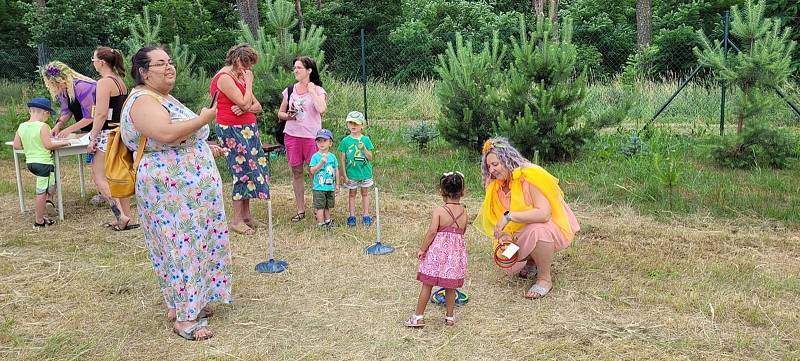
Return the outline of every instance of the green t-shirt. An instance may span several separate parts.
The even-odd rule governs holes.
[[[368,160],[359,146],[359,140],[348,134],[340,143],[338,147],[338,151],[345,154],[345,162],[344,167],[348,178],[357,181],[365,180],[373,178],[372,163]],[[374,151],[374,146],[369,137],[363,134],[360,139],[364,144],[365,148],[370,151]]]
[[[51,151],[46,148],[45,147],[41,139],[40,132],[45,123],[40,121],[33,122],[29,121],[20,124],[17,133],[20,137],[21,142],[24,150],[26,163],[54,164]]]

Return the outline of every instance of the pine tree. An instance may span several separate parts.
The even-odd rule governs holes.
[[[496,32],[491,44],[485,43],[481,52],[475,52],[470,41],[465,42],[460,34],[456,34],[455,44],[449,43],[445,54],[439,56],[439,64],[435,69],[441,79],[436,89],[437,96],[442,106],[443,117],[438,124],[440,134],[448,141],[453,144],[479,149],[482,143],[491,136],[497,117],[495,103],[497,91],[500,87],[500,79],[498,75],[505,57],[505,46],[500,43]]]
[[[497,133],[508,137],[523,155],[531,157],[537,150],[543,160],[564,160],[572,158],[578,150],[594,132],[589,125],[578,126],[578,121],[586,112],[584,105],[587,81],[585,72],[578,73],[576,69],[576,48],[571,42],[572,28],[570,19],[566,18],[557,38],[551,34],[556,29],[548,18],[537,17],[535,29],[528,32],[523,18],[520,22],[520,35],[513,45],[511,66],[504,78],[503,92],[498,103],[500,112],[496,128]]]
[[[713,69],[718,77],[727,81],[740,89],[743,95],[737,107],[737,134],[741,134],[745,120],[764,111],[768,103],[763,95],[765,91],[772,91],[772,87],[782,87],[792,73],[791,58],[796,43],[790,39],[791,28],[782,29],[780,21],[764,17],[766,1],[762,0],[756,3],[751,0],[746,0],[742,11],[738,6],[733,6],[732,11],[731,32],[741,52],[730,51],[727,63],[725,60],[721,41],[716,41],[712,43],[702,31],[697,31],[703,50],[696,47],[694,51],[701,63]]]

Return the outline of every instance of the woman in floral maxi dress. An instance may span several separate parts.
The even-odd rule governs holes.
[[[138,152],[140,136],[148,137],[137,171],[135,187],[139,216],[150,258],[159,279],[159,284],[168,312],[168,318],[175,318],[175,332],[185,338],[193,340],[210,338],[213,334],[207,327],[207,318],[212,312],[205,306],[211,301],[231,303],[231,259],[228,234],[223,204],[221,180],[214,161],[214,155],[222,155],[221,148],[207,145],[209,122],[215,118],[216,108],[203,109],[199,116],[169,95],[175,80],[175,68],[168,54],[160,48],[142,48],[134,57],[131,72],[137,86],[131,93],[122,113],[121,125],[122,137],[128,148]]]

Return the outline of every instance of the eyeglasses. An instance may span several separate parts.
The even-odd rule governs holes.
[[[150,68],[154,68],[165,67],[168,65],[174,68],[175,68],[176,63],[175,62],[173,59],[169,59],[167,62],[163,62],[155,64],[152,64],[152,63],[147,66]]]

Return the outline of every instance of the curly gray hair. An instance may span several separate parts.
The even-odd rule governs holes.
[[[489,172],[488,165],[485,160],[489,154],[495,154],[502,165],[510,172],[519,167],[524,165],[531,164],[529,160],[522,156],[520,152],[509,142],[507,138],[501,137],[494,137],[487,140],[483,148],[483,152],[481,160],[481,174],[485,185],[490,180],[494,179]]]

